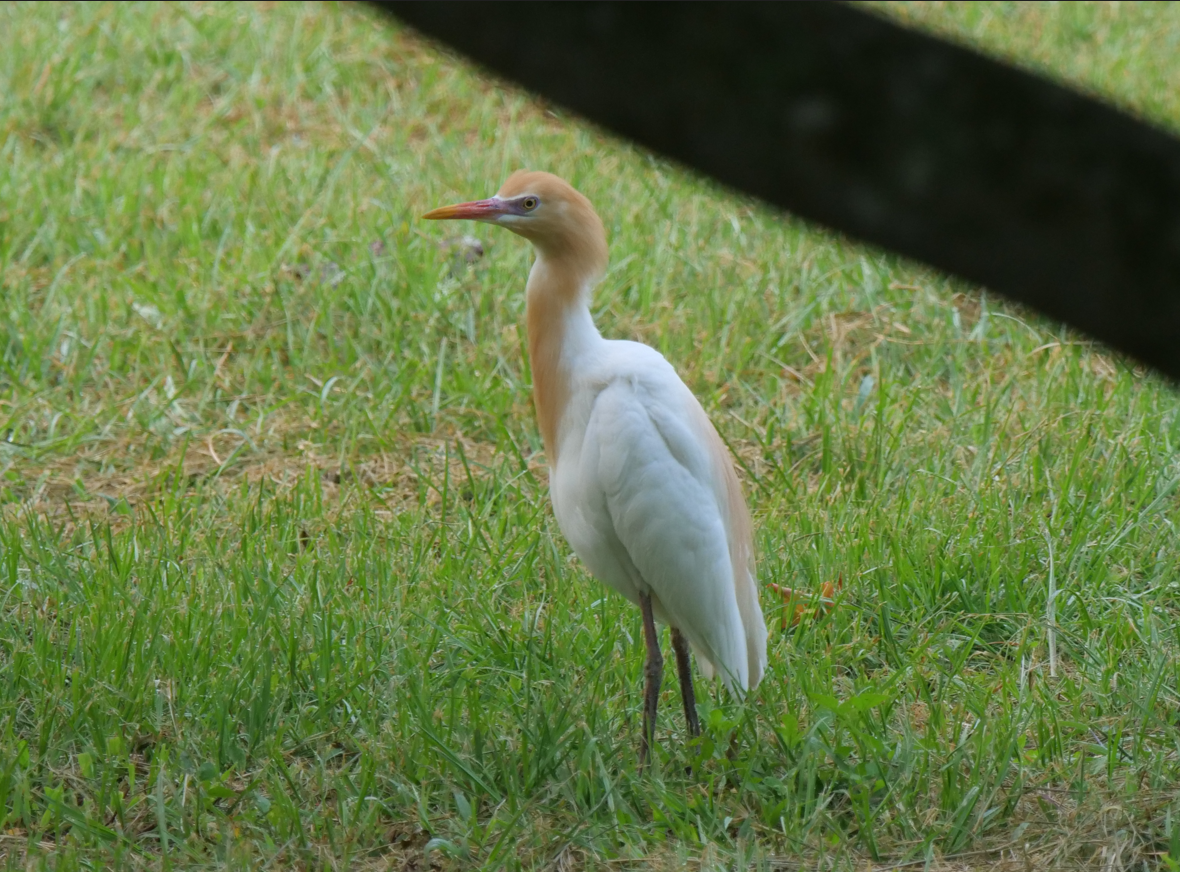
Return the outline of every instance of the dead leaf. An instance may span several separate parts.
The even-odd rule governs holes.
[[[783,598],[784,602],[789,605],[794,601],[794,608],[791,618],[790,625],[795,627],[806,613],[811,612],[816,614],[829,612],[835,602],[835,597],[843,588],[842,572],[835,582],[824,582],[820,587],[817,607],[813,607],[814,595],[807,592],[797,590],[770,583],[770,587]],[[781,629],[785,630],[787,626],[787,613],[783,614]]]

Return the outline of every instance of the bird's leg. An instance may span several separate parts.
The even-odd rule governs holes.
[[[672,644],[675,654],[685,715],[690,735],[694,737],[700,736],[700,726],[696,708],[692,677],[690,656],[688,643],[678,629],[673,627],[671,631]]]
[[[645,687],[643,736],[640,748],[640,767],[644,766],[654,742],[657,705],[662,678],[663,661],[653,615],[651,599],[649,594],[641,593],[639,598],[643,619],[644,636],[647,650],[647,656],[645,668]]]

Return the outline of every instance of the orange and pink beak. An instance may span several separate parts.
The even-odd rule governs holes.
[[[499,217],[513,212],[512,204],[494,197],[492,198],[445,206],[437,208],[422,215],[422,219],[437,220],[468,220],[489,221],[493,222]]]

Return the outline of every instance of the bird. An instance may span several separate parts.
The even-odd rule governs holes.
[[[527,339],[535,411],[549,469],[550,500],[561,533],[593,576],[641,608],[646,651],[643,728],[638,761],[643,768],[655,741],[656,714],[664,664],[656,622],[669,625],[689,735],[700,736],[691,669],[690,648],[705,679],[717,678],[739,698],[758,686],[767,666],[767,629],[759,603],[752,522],[732,458],[699,401],[660,352],[638,342],[603,338],[590,312],[591,292],[607,274],[608,248],[604,225],[588,199],[563,179],[547,172],[518,170],[490,198],[435,208],[421,217],[431,220],[474,220],[502,227],[532,243],[535,256],[525,287]]]

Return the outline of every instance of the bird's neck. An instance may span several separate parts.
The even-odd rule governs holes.
[[[603,341],[594,324],[588,307],[591,288],[601,275],[600,270],[586,270],[539,254],[530,274],[527,286],[526,312],[530,363],[532,372],[534,405],[550,468],[557,464],[559,426],[570,399],[572,378],[578,367],[580,359]]]

